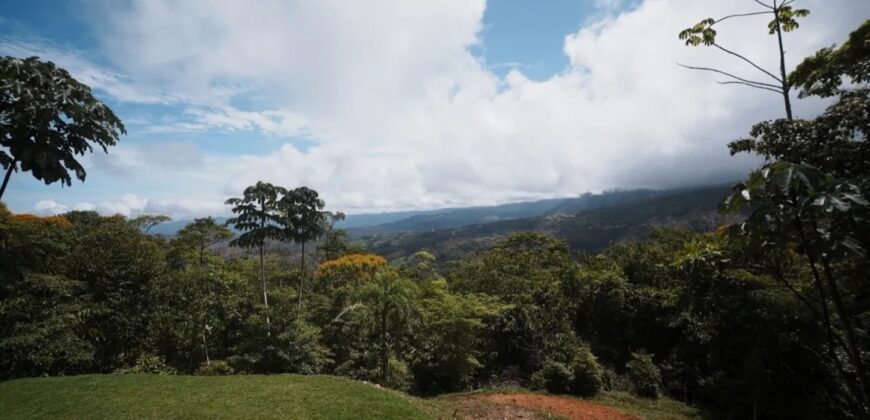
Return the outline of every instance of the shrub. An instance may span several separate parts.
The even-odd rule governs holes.
[[[227,361],[221,360],[213,360],[210,364],[206,363],[201,364],[195,373],[196,375],[209,376],[221,376],[234,374],[234,370]]]
[[[587,396],[593,396],[602,388],[603,380],[603,370],[597,361],[597,359],[586,346],[582,346],[575,353],[570,367],[573,378],[570,385],[571,393],[576,395]]]
[[[627,374],[632,385],[632,392],[641,397],[656,399],[660,396],[660,389],[661,377],[659,368],[655,364],[651,356],[643,351],[636,353],[632,353],[632,359],[626,364],[627,370]]]
[[[116,373],[127,374],[139,374],[137,373],[164,375],[173,375],[178,372],[172,367],[166,364],[162,358],[154,354],[148,353],[141,355],[134,365],[128,368],[116,371]]]
[[[388,368],[386,382],[383,386],[403,391],[407,391],[413,382],[413,375],[407,364],[400,360],[393,357],[390,357],[388,364]]]
[[[570,394],[582,396],[593,396],[603,387],[604,370],[598,363],[596,358],[586,346],[579,346],[568,353],[571,359],[566,363],[550,359],[545,360],[542,368],[531,377],[531,387],[535,389],[542,389],[554,394]]]
[[[531,381],[533,389],[541,389],[554,394],[564,394],[569,392],[570,386],[574,379],[572,371],[562,363],[550,360],[546,360],[543,365],[542,369],[532,375]]]
[[[631,391],[631,385],[629,380],[625,376],[617,374],[614,370],[608,367],[604,367],[602,373],[602,389],[608,391]]]

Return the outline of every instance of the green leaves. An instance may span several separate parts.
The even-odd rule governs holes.
[[[685,45],[690,46],[697,46],[702,44],[709,47],[715,43],[715,38],[717,33],[712,27],[716,22],[716,20],[712,18],[707,18],[689,28],[685,29],[679,33],[679,39],[685,41]]]
[[[784,32],[790,32],[800,27],[796,19],[799,18],[808,16],[810,12],[805,9],[794,9],[790,6],[782,6],[775,9],[776,17],[768,23],[769,34],[775,34],[777,30],[777,25]]]
[[[286,191],[276,203],[276,210],[280,213],[279,222],[281,229],[281,237],[285,240],[295,241],[300,243],[314,240],[323,233],[326,222],[326,215],[322,210],[326,204],[319,196],[317,191],[303,186],[292,190]]]
[[[789,76],[789,83],[801,89],[800,97],[811,96],[831,97],[843,92],[844,79],[850,79],[853,84],[860,84],[870,82],[870,20],[867,20],[857,29],[850,34],[848,40],[839,47],[823,48],[814,55],[803,60]]]
[[[238,216],[226,220],[226,224],[231,225],[243,232],[239,237],[230,242],[230,246],[239,246],[245,248],[262,247],[268,239],[278,239],[280,235],[279,224],[280,220],[277,210],[278,195],[285,189],[258,180],[256,184],[245,189],[242,197],[227,199],[225,204],[233,206],[232,212]]]
[[[119,137],[126,132],[121,120],[105,105],[93,95],[89,87],[77,81],[66,71],[36,57],[21,59],[7,56],[0,58],[0,145],[9,151],[0,154],[0,164],[5,169],[18,163],[22,171],[30,171],[34,177],[48,184],[59,181],[66,185],[71,185],[71,173],[83,182],[87,173],[76,157],[92,151],[94,144],[105,152],[119,141]]]
[[[860,256],[865,256],[867,244],[866,232],[870,232],[870,201],[861,187],[853,183],[837,179],[811,166],[780,161],[753,172],[746,181],[736,184],[722,206],[725,211],[735,211],[745,207],[753,208],[750,218],[736,226],[732,233],[753,237],[765,248],[781,248],[792,242],[802,243],[806,248],[821,255],[843,255],[850,253]]]

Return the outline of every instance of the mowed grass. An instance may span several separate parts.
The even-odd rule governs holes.
[[[378,388],[372,385],[341,378],[326,376],[272,375],[204,376],[114,375],[82,375],[84,376],[22,379],[0,383],[0,419],[110,419],[134,418],[185,419],[323,419],[431,419],[431,409],[420,400],[398,392]]]

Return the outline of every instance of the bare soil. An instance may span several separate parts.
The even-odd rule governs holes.
[[[464,396],[454,414],[454,418],[469,419],[532,419],[557,418],[592,420],[640,420],[636,416],[627,414],[617,409],[582,400],[545,395],[514,393],[489,393]]]

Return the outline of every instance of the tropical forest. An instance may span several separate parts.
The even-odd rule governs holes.
[[[870,419],[870,4],[861,0],[620,1],[530,2],[507,0],[440,2],[256,2],[0,2],[0,419],[51,418],[532,419]],[[557,33],[552,60],[532,41]],[[509,22],[527,22],[520,37],[501,39],[516,31]],[[496,64],[516,55],[519,64]]]

